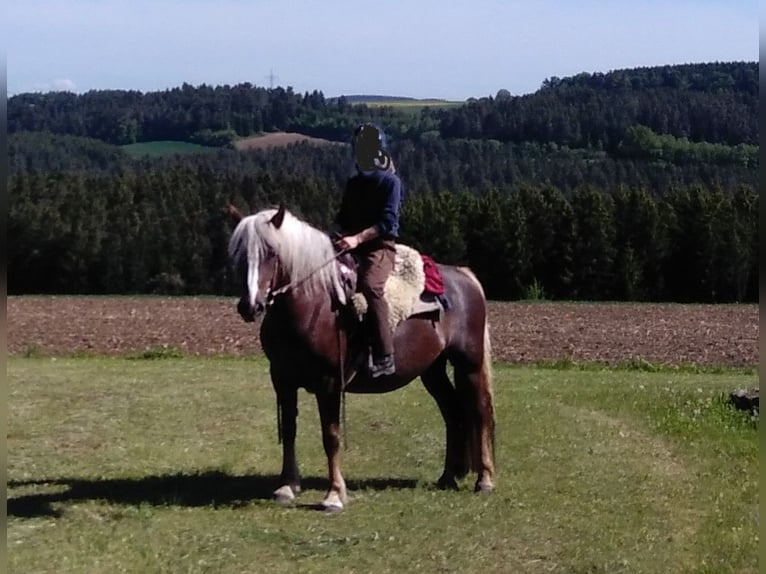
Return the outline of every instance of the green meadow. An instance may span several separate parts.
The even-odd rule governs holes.
[[[276,437],[276,407],[264,359],[163,357],[132,358],[10,357],[8,364],[8,568],[15,573],[208,572],[339,572],[501,572],[646,573],[709,572],[756,573],[758,569],[758,420],[730,408],[723,397],[733,389],[756,385],[756,375],[737,372],[699,373],[665,370],[521,368],[499,365],[494,369],[497,428],[497,490],[489,496],[472,493],[473,476],[467,477],[458,492],[442,492],[433,487],[443,462],[444,429],[435,404],[418,382],[386,396],[347,396],[347,449],[343,454],[343,467],[352,500],[342,514],[327,515],[314,509],[326,489],[326,466],[313,397],[301,391],[298,444],[305,489],[294,506],[282,507],[270,500],[282,460]]]

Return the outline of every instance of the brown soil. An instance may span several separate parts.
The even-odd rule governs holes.
[[[292,132],[275,132],[265,134],[261,136],[256,136],[239,140],[234,143],[235,148],[241,151],[247,150],[266,149],[274,147],[285,146],[296,143],[306,142],[316,145],[343,145],[342,143]]]
[[[758,362],[758,307],[754,305],[720,305],[603,304],[583,303],[504,303],[490,302],[490,325],[494,359],[516,363],[533,363],[566,359],[574,361],[594,361],[612,364],[623,361],[644,360],[654,363],[711,366],[756,366]],[[260,352],[257,324],[246,324],[237,315],[234,298],[80,297],[51,296],[47,297],[9,297],[7,303],[8,349],[11,354],[38,352],[49,354],[93,353],[126,354],[165,347],[196,355],[226,354],[241,355]]]

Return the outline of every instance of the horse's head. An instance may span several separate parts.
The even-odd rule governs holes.
[[[246,322],[254,322],[256,317],[266,309],[270,296],[275,289],[280,278],[279,269],[279,261],[275,249],[258,229],[260,214],[244,217],[231,205],[228,210],[236,226],[229,245],[229,254],[236,272],[240,290],[240,298],[236,308],[240,315]],[[284,221],[285,209],[282,205],[265,223],[274,229],[279,229]]]
[[[313,302],[334,298],[342,304],[347,303],[336,263],[337,254],[330,237],[324,232],[299,219],[280,205],[280,209],[267,209],[244,218],[234,209],[230,207],[229,212],[237,224],[229,244],[229,252],[231,261],[237,270],[241,291],[238,311],[245,321],[253,321],[258,314],[266,309],[274,296],[291,293],[293,301],[296,297]]]

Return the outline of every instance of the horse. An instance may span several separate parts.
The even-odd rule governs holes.
[[[327,511],[342,511],[349,500],[340,464],[341,425],[340,420],[342,393],[386,393],[402,388],[418,377],[439,408],[446,427],[446,446],[443,471],[436,484],[443,489],[459,489],[458,481],[472,471],[478,472],[474,491],[485,494],[494,490],[494,414],[491,357],[486,301],[480,282],[468,268],[438,264],[450,305],[437,320],[428,316],[412,316],[397,325],[394,332],[396,373],[373,379],[362,368],[349,383],[343,373],[354,350],[354,327],[343,311],[348,303],[337,259],[338,254],[329,235],[300,219],[282,206],[243,216],[230,205],[234,228],[229,244],[229,257],[239,282],[240,296],[236,309],[245,322],[253,322],[261,315],[260,341],[270,366],[270,374],[277,401],[278,427],[282,448],[282,467],[274,499],[283,504],[293,503],[300,492],[300,477],[295,448],[297,425],[297,392],[300,387],[315,396],[320,416],[323,446],[327,458],[329,487],[319,507]],[[448,362],[454,367],[454,387],[447,373]]]

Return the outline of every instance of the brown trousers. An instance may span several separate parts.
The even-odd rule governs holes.
[[[364,245],[362,249],[358,250],[357,256],[360,262],[358,281],[358,289],[365,297],[368,303],[367,319],[366,317],[368,332],[372,339],[372,351],[374,359],[379,359],[386,355],[394,354],[393,335],[389,323],[389,309],[388,304],[384,298],[384,286],[394,267],[395,257],[395,242],[391,240],[373,240],[368,246]]]

